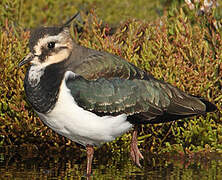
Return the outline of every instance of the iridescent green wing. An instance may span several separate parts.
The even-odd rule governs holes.
[[[95,81],[89,81],[85,79],[80,76],[73,79],[68,79],[66,83],[68,88],[71,90],[71,93],[78,105],[87,110],[96,113],[115,115],[118,115],[124,113],[130,115],[137,114],[143,112],[151,114],[155,116],[159,115],[169,106],[170,102],[169,98],[164,91],[157,87],[153,81],[140,80],[138,79],[130,80],[117,78],[107,79],[101,78]]]
[[[71,91],[71,93],[78,105],[87,110],[93,112],[97,114],[106,115],[118,115],[124,113],[132,117],[133,114],[133,121],[142,122],[150,122],[154,123],[161,122],[165,122],[191,116],[198,114],[204,113],[206,110],[206,106],[201,99],[187,94],[167,83],[151,78],[145,80],[139,79],[128,79],[114,78],[108,79],[102,78],[92,81],[87,80],[80,76],[73,78],[69,78],[66,82],[68,87]]]

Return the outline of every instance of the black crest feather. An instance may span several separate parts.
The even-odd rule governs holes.
[[[72,24],[70,23],[79,16],[80,16],[80,12],[78,12],[74,15],[61,26],[64,27],[68,27]]]

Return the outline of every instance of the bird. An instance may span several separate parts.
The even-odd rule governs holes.
[[[24,79],[24,88],[27,100],[42,121],[46,125],[59,134],[77,143],[82,145],[86,148],[87,160],[86,175],[90,176],[92,172],[92,164],[95,146],[99,147],[104,143],[112,141],[132,129],[132,138],[130,148],[130,155],[133,161],[137,166],[141,167],[140,160],[142,160],[143,156],[138,147],[137,142],[138,126],[145,124],[163,123],[213,111],[217,109],[215,105],[203,98],[188,94],[168,83],[154,78],[151,74],[137,67],[119,56],[103,51],[92,49],[79,45],[72,39],[70,31],[70,24],[77,15],[77,13],[65,23],[57,26],[49,26],[37,27],[31,32],[28,44],[30,51],[17,66],[21,67],[26,64],[29,64]]]

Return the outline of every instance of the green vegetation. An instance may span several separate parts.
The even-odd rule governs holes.
[[[219,111],[200,116],[165,124],[147,125],[141,127],[139,142],[144,151],[153,153],[176,152],[182,154],[204,153],[212,151],[222,152],[222,31],[221,24],[222,20],[221,5],[208,13],[198,15],[198,4],[195,10],[190,10],[184,2],[168,1],[167,9],[161,9],[160,4],[166,2],[162,0],[157,3],[163,15],[154,19],[145,17],[150,12],[145,10],[147,5],[154,6],[143,1],[133,1],[129,7],[133,7],[133,3],[137,5],[135,11],[130,8],[124,14],[136,14],[137,19],[121,20],[121,10],[115,15],[117,6],[112,6],[111,1],[103,2],[105,9],[100,8],[90,12],[90,16],[83,16],[86,22],[81,33],[77,35],[75,29],[70,29],[78,43],[91,48],[107,51],[120,56],[153,74],[156,78],[164,80],[191,94],[204,97],[217,105]],[[53,132],[43,124],[33,112],[31,107],[26,103],[23,84],[25,69],[18,69],[17,64],[29,51],[27,47],[29,36],[29,28],[35,27],[42,24],[47,25],[59,24],[76,12],[82,5],[81,1],[71,2],[67,0],[63,1],[37,1],[33,2],[18,0],[2,0],[0,4],[0,98],[0,146],[16,145],[23,146],[29,146],[40,150],[70,148],[70,143],[75,149],[75,144]],[[109,147],[118,152],[129,147],[130,134],[126,134],[117,140],[102,147],[104,150]],[[112,26],[102,24],[101,18],[106,22],[114,21],[116,31],[109,36]],[[86,0],[83,7],[92,7],[101,4],[101,0],[96,0],[92,3]],[[106,17],[98,16],[105,11]],[[121,6],[124,7],[126,1],[121,1]],[[119,26],[115,25],[121,21]]]

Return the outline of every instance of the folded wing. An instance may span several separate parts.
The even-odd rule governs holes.
[[[78,105],[87,110],[95,113],[99,115],[113,115],[113,116],[125,113],[136,123],[136,121],[146,123],[164,122],[203,113],[206,111],[206,105],[198,98],[188,95],[176,88],[167,83],[157,80],[153,78],[145,79],[131,79],[112,78],[108,79],[102,78],[92,81],[87,80],[80,76],[76,76],[75,78],[68,78],[66,82],[67,86],[71,91],[71,93]]]

